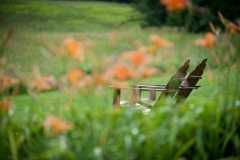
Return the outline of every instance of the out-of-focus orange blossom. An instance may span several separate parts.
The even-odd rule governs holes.
[[[8,109],[12,107],[13,106],[13,102],[8,100],[2,100],[4,101],[0,102],[0,106],[3,112],[6,113]]]
[[[64,132],[68,130],[72,130],[74,127],[73,123],[66,121],[62,120],[61,118],[50,116],[49,116],[45,119],[44,124],[44,129],[47,131],[51,130],[52,131],[55,133],[60,133]]]
[[[186,7],[189,3],[189,1],[187,0],[160,0],[160,3],[165,6],[166,6],[166,10],[169,12],[176,10],[182,10],[186,8]]]
[[[36,80],[32,82],[32,86],[34,90],[35,89],[40,92],[43,91],[50,90],[54,88],[55,87],[56,87],[57,80],[56,80],[54,76],[43,76],[41,77]]]
[[[198,45],[208,48],[213,48],[214,44],[214,43],[216,40],[216,36],[213,34],[209,32],[208,32],[205,37],[205,38],[196,39],[195,42],[196,45]]]
[[[74,39],[72,38],[67,38],[63,43],[63,45],[67,55],[74,58],[80,58],[82,57],[84,53],[84,49],[82,44]]]
[[[110,83],[111,85],[117,88],[127,87],[128,85],[129,84],[125,81],[115,80],[111,80]]]
[[[77,83],[77,88],[80,89],[86,88],[90,88],[94,86],[94,79],[92,75],[88,75],[84,76],[81,80],[82,81],[79,81],[78,85]]]
[[[4,88],[10,86],[12,83],[12,79],[9,77],[4,75],[2,78],[3,84],[3,86]]]
[[[15,79],[5,75],[3,70],[1,68],[0,70],[0,92],[6,88],[10,86],[15,84],[19,84],[19,80],[17,79]]]
[[[159,70],[158,69],[153,67],[149,67],[149,68],[144,69],[142,76],[143,77],[145,78],[150,77],[159,73]]]
[[[72,84],[77,84],[80,80],[85,74],[82,70],[75,68],[73,69],[69,72],[66,74],[67,80]]]
[[[0,65],[4,65],[6,63],[7,59],[4,57],[0,57]]]
[[[153,44],[148,47],[148,52],[152,53],[156,53],[156,51],[163,47],[169,47],[173,46],[173,43],[162,38],[157,35],[152,35],[151,34],[150,39],[152,43]]]
[[[238,26],[235,24],[231,22],[230,22],[229,26],[231,35],[232,34],[236,34],[236,33],[240,32],[240,26]]]
[[[108,72],[108,74],[111,74],[109,75],[117,79],[122,81],[125,80],[130,79],[128,78],[133,78],[135,75],[134,71],[125,65],[121,63],[119,64],[117,64],[111,68]]]
[[[150,57],[140,50],[135,50],[137,51],[128,52],[124,53],[123,57],[129,61],[132,65],[137,67],[149,61],[150,59]]]
[[[107,84],[109,81],[109,79],[106,75],[102,74],[98,74],[96,75],[97,83],[97,84],[104,85],[102,84]]]

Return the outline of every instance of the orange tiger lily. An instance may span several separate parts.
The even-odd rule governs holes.
[[[83,51],[84,53],[83,46],[80,42],[79,42],[72,38],[67,38],[64,42],[64,47],[66,52],[68,56],[75,58],[81,58],[79,57],[83,56]]]
[[[240,32],[240,27],[239,27],[235,24],[231,22],[230,23],[229,25],[230,29],[230,33],[233,34],[237,34],[235,33]]]
[[[169,12],[176,10],[182,10],[186,8],[186,7],[189,3],[189,1],[187,0],[160,0],[160,3],[166,6],[166,10]]]
[[[159,73],[159,70],[158,69],[153,67],[148,67],[150,68],[146,68],[143,72],[143,75],[141,76],[146,77],[150,77]]]
[[[4,101],[0,103],[0,106],[3,112],[6,113],[9,108],[12,107],[13,104],[14,103],[8,100],[4,100]]]
[[[151,40],[153,44],[148,47],[148,51],[151,53],[156,53],[157,50],[163,47],[169,47],[173,46],[173,43],[162,38],[157,35],[151,35],[150,37],[150,41]]]
[[[65,121],[57,117],[49,116],[45,119],[44,123],[44,127],[46,131],[51,130],[55,133],[59,133],[69,130],[73,129],[74,125],[71,122]]]
[[[198,45],[208,48],[212,48],[214,44],[214,43],[216,40],[216,36],[213,34],[209,32],[208,32],[205,37],[206,38],[201,39],[197,39],[195,40],[195,44]]]
[[[45,91],[53,89],[54,86],[55,88],[57,81],[54,76],[41,76],[43,77],[39,77],[37,80],[33,81],[32,86],[32,87],[41,92],[41,91]]]
[[[108,73],[115,78],[117,78],[117,79],[122,81],[127,79],[129,78],[133,78],[135,75],[133,70],[132,70],[128,67],[123,64],[119,64],[115,65],[114,67],[112,67]]]
[[[75,68],[77,69],[72,69],[66,76],[68,80],[71,84],[75,84],[74,85],[78,83],[79,81],[85,74],[82,70]]]
[[[148,62],[150,59],[150,57],[149,57],[143,52],[139,50],[135,50],[137,51],[127,52],[122,56],[126,59],[129,60],[132,65],[137,67],[138,66],[139,66],[144,63]]]

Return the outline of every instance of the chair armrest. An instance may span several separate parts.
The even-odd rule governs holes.
[[[139,87],[143,87],[156,88],[165,88],[166,86],[167,85],[155,84],[151,85],[147,84],[134,84],[131,86]]]
[[[184,89],[182,90],[187,89],[197,89],[202,86],[180,86],[180,89]]]
[[[202,79],[202,76],[198,76],[192,75],[187,79]]]
[[[131,89],[129,90],[134,89],[139,89],[145,91],[152,91],[150,90],[159,91],[167,91],[171,89],[166,89],[163,87],[159,86],[145,87],[122,87],[110,86],[110,88],[117,89]]]

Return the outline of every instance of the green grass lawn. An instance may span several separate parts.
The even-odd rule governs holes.
[[[0,34],[3,35],[6,33],[8,27],[13,26],[13,34],[4,54],[8,59],[9,63],[17,65],[23,72],[27,72],[31,71],[33,65],[41,63],[41,72],[48,74],[53,74],[58,75],[62,73],[61,69],[68,65],[58,59],[54,59],[50,64],[42,54],[46,51],[45,44],[53,44],[59,47],[66,37],[72,37],[76,38],[83,37],[92,40],[95,44],[93,52],[97,55],[114,55],[121,54],[125,51],[134,49],[134,46],[128,41],[130,39],[145,46],[149,44],[149,36],[152,34],[156,34],[174,43],[175,45],[173,49],[169,51],[171,55],[171,61],[172,65],[178,65],[183,62],[186,58],[192,58],[196,65],[199,60],[208,56],[208,51],[194,45],[193,42],[199,35],[195,35],[182,33],[165,28],[157,29],[147,29],[143,30],[139,28],[139,22],[133,22],[120,27],[118,36],[115,44],[111,44],[109,40],[114,31],[115,27],[121,22],[130,19],[138,14],[129,6],[121,4],[114,4],[90,2],[81,2],[41,1],[22,1],[18,2],[14,1],[3,1],[0,6],[1,14]],[[167,65],[168,61],[162,60],[159,65],[163,67]]]
[[[55,32],[85,32],[94,31],[96,32],[105,31],[113,28],[121,22],[130,19],[138,14],[133,11],[133,9],[126,5],[120,4],[97,3],[93,2],[86,2],[66,1],[64,2],[58,1],[2,1],[0,11],[1,9],[1,27],[12,26],[17,28],[21,30],[34,31],[38,32],[40,31],[44,32],[48,31]]]
[[[0,37],[4,36],[9,27],[13,27],[13,32],[9,41],[4,49],[3,56],[7,58],[7,62],[1,69],[5,70],[7,75],[13,75],[9,69],[13,66],[25,75],[31,75],[33,67],[37,65],[43,75],[53,75],[57,77],[65,73],[74,65],[71,59],[58,57],[50,50],[49,46],[60,48],[64,40],[69,37],[86,40],[94,44],[90,53],[94,60],[104,64],[108,57],[113,57],[135,49],[134,43],[140,46],[146,46],[150,44],[149,36],[155,34],[175,44],[170,48],[163,48],[155,59],[155,64],[161,71],[158,75],[133,82],[135,83],[162,84],[167,82],[175,71],[187,58],[191,58],[190,71],[204,58],[208,58],[207,67],[212,68],[212,74],[205,71],[202,79],[198,84],[202,86],[193,92],[183,105],[174,105],[167,99],[162,106],[145,116],[140,112],[134,112],[122,110],[112,110],[112,99],[113,91],[106,85],[96,88],[75,92],[70,89],[58,91],[37,92],[32,96],[26,93],[10,97],[15,104],[15,110],[13,116],[10,111],[6,116],[1,113],[0,141],[5,140],[0,145],[0,158],[15,159],[21,158],[32,159],[136,159],[186,159],[184,158],[201,159],[239,158],[238,150],[240,145],[239,128],[239,75],[224,64],[218,68],[211,53],[215,51],[194,45],[194,40],[203,37],[205,34],[193,34],[167,27],[143,29],[139,27],[140,22],[134,21],[118,26],[123,22],[140,16],[129,5],[113,3],[73,1],[0,1]],[[46,117],[51,115],[71,121],[75,126],[73,130],[56,135],[46,132],[44,128],[44,121]],[[86,69],[93,67],[85,60],[83,65]],[[228,60],[224,50],[220,50],[223,55],[221,59]],[[0,100],[9,97],[0,95]],[[115,41],[110,39],[115,35]],[[231,51],[239,49],[233,47]],[[210,81],[212,75],[214,82]]]

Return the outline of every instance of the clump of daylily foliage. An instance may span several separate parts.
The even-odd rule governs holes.
[[[53,47],[58,49],[52,50],[53,46],[48,46],[51,51],[57,56],[64,58],[66,57],[70,59],[73,63],[72,67],[67,73],[63,74],[59,77],[55,77],[52,75],[43,75],[41,74],[38,66],[34,66],[31,77],[27,77],[16,68],[12,68],[12,72],[16,74],[17,78],[14,79],[4,74],[4,70],[1,70],[2,87],[1,94],[11,86],[15,91],[14,85],[21,83],[26,87],[29,92],[37,91],[40,92],[48,90],[57,89],[63,89],[69,87],[73,89],[78,90],[84,89],[106,84],[111,85],[119,86],[127,85],[126,80],[131,79],[138,79],[150,77],[159,73],[159,69],[154,65],[154,57],[159,51],[163,47],[169,47],[173,46],[173,43],[163,39],[157,35],[151,35],[150,39],[152,43],[148,46],[136,46],[136,49],[132,51],[127,51],[115,57],[106,57],[105,62],[96,62],[97,57],[91,53],[91,49],[93,42],[89,43],[85,41],[79,41],[73,38],[67,38],[63,41],[62,45],[58,47],[55,46]],[[93,63],[90,65],[99,65],[96,63],[100,63],[101,68],[92,68],[88,73],[81,68],[81,63],[84,63],[84,61],[89,61]],[[4,58],[1,58],[2,65],[8,61]]]

